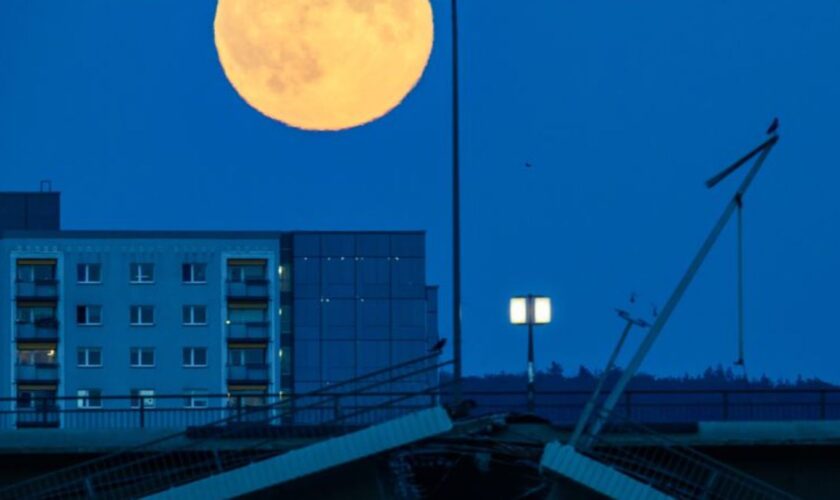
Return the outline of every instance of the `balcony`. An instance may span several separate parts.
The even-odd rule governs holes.
[[[228,373],[227,378],[228,384],[235,385],[259,384],[264,385],[268,383],[269,377],[269,366],[265,364],[234,365],[227,365]]]
[[[44,363],[40,364],[16,364],[16,380],[18,384],[40,384],[57,383],[59,366],[57,363]]]
[[[60,421],[61,409],[52,401],[43,402],[40,401],[29,407],[23,408],[19,406],[15,411],[16,417],[16,426],[19,428],[52,428],[59,427]]]
[[[257,342],[269,341],[269,322],[265,321],[258,321],[252,322],[231,323],[227,325],[228,339],[230,341]]]
[[[39,320],[33,323],[15,323],[15,337],[17,341],[38,342],[58,342],[58,320],[51,318]]]
[[[268,299],[269,295],[269,281],[266,279],[249,279],[242,281],[227,281],[227,294],[228,300],[233,300],[246,301],[253,300],[264,301]]]
[[[16,281],[16,297],[18,301],[23,300],[39,300],[56,301],[59,295],[58,290],[59,281],[52,279],[43,279],[45,280],[25,281]]]

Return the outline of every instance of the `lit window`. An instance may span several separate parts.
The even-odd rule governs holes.
[[[82,264],[78,264],[77,269],[77,281],[81,284],[96,284],[101,283],[101,264],[97,263],[84,263]]]
[[[77,353],[77,362],[79,367],[102,367],[102,354],[100,348],[93,348],[85,347],[83,348],[78,348]]]
[[[150,263],[130,263],[130,282],[135,284],[142,283],[154,283],[154,264]]]
[[[80,325],[102,325],[102,306],[96,305],[79,305],[76,310],[77,316],[77,323]]]
[[[132,326],[148,326],[154,324],[154,307],[149,305],[132,305],[130,308],[130,322]]]
[[[131,397],[131,408],[140,408],[142,403],[143,408],[154,408],[155,406],[154,390],[150,389],[131,389],[130,393]]]
[[[17,363],[21,365],[54,365],[56,362],[56,353],[55,349],[21,349],[17,351]]]
[[[182,281],[185,283],[197,284],[206,283],[206,277],[207,265],[204,263],[185,263],[182,267]]]
[[[207,325],[207,313],[206,306],[202,305],[185,305],[182,309],[182,316],[183,324],[192,326],[197,325]]]
[[[155,364],[155,353],[153,348],[144,348],[136,347],[130,349],[130,365],[133,367],[153,367]]]
[[[77,391],[77,406],[81,409],[91,409],[102,408],[101,390],[97,389],[81,389]]]
[[[183,365],[186,367],[203,367],[207,366],[207,349],[203,347],[187,347],[182,350]]]

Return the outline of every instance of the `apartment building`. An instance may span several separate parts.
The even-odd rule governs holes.
[[[39,422],[40,404],[81,411],[114,408],[206,408],[210,395],[244,395],[245,404],[262,404],[264,398],[309,391],[425,354],[437,338],[437,293],[425,280],[425,236],[423,232],[189,231],[61,231],[58,193],[0,193],[0,284],[0,358],[9,361],[6,370],[0,368],[0,410],[11,410],[17,427],[69,425],[60,418]]]

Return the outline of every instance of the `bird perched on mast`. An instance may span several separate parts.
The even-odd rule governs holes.
[[[777,131],[779,126],[779,121],[778,117],[775,117],[772,122],[771,124],[766,131],[767,135],[771,135]]]

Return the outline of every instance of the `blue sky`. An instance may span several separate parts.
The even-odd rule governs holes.
[[[734,179],[709,192],[702,181],[755,145],[773,116],[780,116],[782,137],[745,201],[747,365],[750,375],[817,376],[840,382],[840,331],[835,313],[840,279],[840,208],[837,139],[840,128],[840,4],[835,1],[600,2],[531,0],[524,2],[461,0],[464,336],[466,373],[524,369],[526,332],[507,325],[506,303],[510,294],[533,292],[553,296],[556,320],[537,332],[537,363],[544,368],[552,359],[568,367],[602,365],[622,328],[612,308],[626,305],[631,290],[641,294],[640,303],[663,303],[734,188]],[[0,190],[34,189],[46,177],[62,192],[65,228],[194,229],[427,229],[430,282],[442,284],[442,332],[450,332],[450,55],[448,1],[435,0],[435,48],[422,81],[399,108],[373,124],[340,133],[306,133],[270,120],[245,105],[225,79],[215,53],[212,28],[213,1],[114,0],[4,0],[0,12]],[[728,228],[642,368],[660,374],[692,373],[736,359],[734,227]]]

